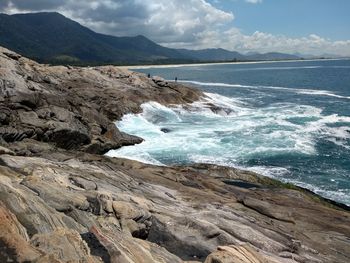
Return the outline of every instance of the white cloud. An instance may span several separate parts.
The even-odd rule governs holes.
[[[326,39],[314,34],[312,34],[306,37],[296,38],[292,38],[281,35],[274,35],[267,33],[257,31],[251,35],[245,35],[236,30],[227,30],[224,35],[228,44],[225,48],[236,49],[243,51],[248,51],[271,52],[275,51],[280,52],[295,53],[297,52],[306,54],[319,55],[326,54],[324,53],[337,54],[350,55],[350,40],[346,41],[333,41]]]
[[[196,35],[196,42],[189,45],[183,42],[183,46],[187,48],[195,47],[199,49],[209,47],[219,47],[231,50],[242,52],[257,51],[262,53],[271,52],[301,53],[305,54],[316,55],[330,54],[350,56],[350,40],[340,41],[333,41],[321,37],[315,34],[312,34],[306,37],[296,38],[292,38],[282,35],[275,35],[257,31],[250,35],[243,34],[239,29],[232,27],[231,29],[224,31],[218,31],[214,30],[210,31],[200,32]],[[169,46],[174,47],[171,43]]]
[[[350,40],[338,41],[333,41],[314,34],[299,38],[292,38],[282,35],[276,35],[257,31],[249,36],[233,26],[234,17],[233,13],[218,9],[204,0],[93,0],[89,1],[81,0],[0,0],[0,9],[8,13],[13,13],[23,11],[57,11],[98,32],[121,36],[132,36],[142,34],[159,43],[168,47],[197,49],[202,48],[220,47],[241,52],[251,51],[266,52],[275,51],[293,53],[297,52],[318,55],[325,53],[346,55],[350,56]],[[253,3],[259,3],[263,0],[244,0]]]
[[[95,1],[87,5],[85,0],[68,0],[70,8],[63,6],[58,10],[68,17],[72,18],[98,32],[120,36],[142,34],[159,43],[175,43],[180,42],[190,43],[196,41],[195,36],[198,32],[201,32],[216,28],[233,21],[234,17],[233,13],[224,11],[216,8],[204,0],[178,0],[174,1],[162,0],[150,0],[146,1],[138,0],[125,0],[121,1],[111,0]]]
[[[262,0],[245,0],[246,2],[254,4],[261,3],[262,3]]]

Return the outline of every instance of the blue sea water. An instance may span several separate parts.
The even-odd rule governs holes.
[[[128,158],[161,165],[184,164],[199,162],[213,163],[248,169],[262,174],[305,187],[325,197],[350,205],[350,60],[325,60],[317,61],[282,62],[250,64],[226,64],[137,69],[137,71],[171,80],[177,77],[180,82],[198,87],[206,93],[206,98],[187,107],[178,106],[166,107],[153,102],[143,104],[143,113],[135,115],[126,115],[117,125],[122,131],[142,137],[146,140],[141,144],[110,151],[108,155]],[[215,113],[210,110],[208,104],[215,104],[224,109]],[[167,133],[161,132],[162,127],[168,129]]]

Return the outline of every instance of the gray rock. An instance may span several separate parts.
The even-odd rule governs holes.
[[[113,123],[126,113],[139,112],[141,103],[152,100],[166,105],[176,103],[182,104],[192,102],[202,96],[201,92],[176,84],[109,66],[90,68],[66,67],[52,67],[38,64],[0,47],[0,142],[2,146],[0,150],[0,261],[25,262],[108,262],[145,263],[164,262],[179,263],[187,260],[193,262],[269,262],[290,263],[295,261],[316,263],[323,262],[349,263],[350,216],[348,207],[329,202],[310,192],[250,172],[212,165],[199,164],[188,167],[158,167],[124,159],[110,158],[98,155],[114,148],[141,142],[142,139],[120,132]]]
[[[129,112],[137,112],[141,110],[140,105],[146,101],[153,100],[164,104],[187,103],[198,99],[203,94],[196,90],[179,85],[165,86],[163,82],[156,83],[142,74],[132,73],[126,70],[108,66],[92,68],[53,67],[38,64],[0,47],[0,63],[2,70],[0,74],[0,85],[4,100],[0,100],[0,121],[1,125],[0,137],[7,142],[20,141],[27,138],[53,143],[58,147],[70,150],[77,150],[101,154],[105,153],[109,150],[142,142],[141,138],[119,132],[113,122]],[[162,88],[158,89],[160,84]]]
[[[0,155],[6,154],[11,155],[15,155],[15,153],[9,149],[4,147],[0,146]]]

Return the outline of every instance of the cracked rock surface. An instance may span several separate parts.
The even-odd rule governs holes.
[[[110,149],[140,142],[142,139],[119,132],[113,122],[126,113],[140,111],[140,104],[151,99],[164,104],[189,103],[200,98],[201,92],[157,79],[153,80],[142,75],[113,67],[86,68],[52,67],[40,65],[1,47],[0,52],[0,262],[74,262],[151,263],[155,262],[260,263],[324,262],[345,263],[350,262],[350,214],[348,208],[321,198],[306,190],[279,182],[253,173],[230,168],[200,164],[189,166],[160,167],[129,160],[105,157],[100,155]]]

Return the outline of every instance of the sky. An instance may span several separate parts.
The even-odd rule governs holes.
[[[298,53],[314,55],[332,54],[350,56],[350,0],[0,0],[0,12],[9,14],[30,12],[49,11],[56,11],[98,32],[119,36],[133,36],[141,34],[160,44],[168,47],[197,49],[208,48],[223,48],[243,52],[273,52]]]

